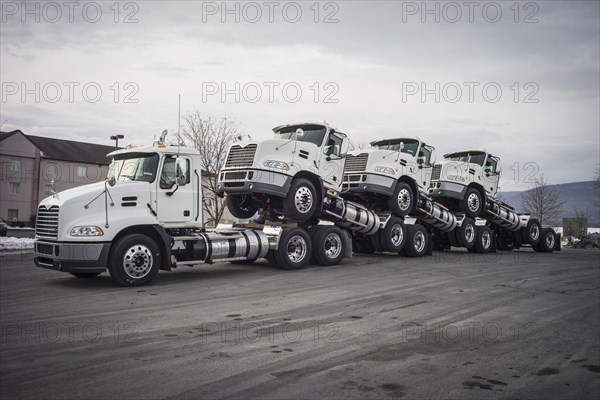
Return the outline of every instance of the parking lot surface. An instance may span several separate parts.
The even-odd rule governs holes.
[[[326,398],[438,398],[461,399],[503,398],[600,398],[600,270],[598,250],[565,250],[547,255],[527,251],[481,255],[454,252],[437,254],[421,259],[407,259],[392,255],[356,256],[335,267],[309,266],[299,271],[282,271],[260,261],[254,265],[215,264],[160,273],[152,286],[133,288],[116,287],[105,273],[94,279],[79,279],[66,274],[34,267],[31,254],[11,255],[0,260],[0,321],[1,325],[0,390],[1,398],[82,398],[86,399],[245,398],[275,399]]]

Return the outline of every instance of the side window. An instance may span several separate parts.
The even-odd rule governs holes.
[[[417,158],[417,163],[420,164],[429,165],[430,163],[431,156],[431,152],[428,148],[424,147],[421,147],[420,151],[419,149],[419,154]]]
[[[186,180],[186,184],[189,184],[190,182],[190,160],[186,158],[185,160],[186,162],[186,169],[185,174]],[[180,174],[181,174],[181,172],[178,167],[177,169],[177,173]]]
[[[328,156],[333,155],[340,157],[341,155],[342,139],[334,135],[330,135],[328,140],[326,144],[323,149],[323,153]]]
[[[492,158],[488,158],[488,159],[486,162],[485,169],[484,167],[485,172],[487,172],[491,174],[496,173],[497,166],[497,162],[496,160]]]
[[[164,161],[163,168],[160,177],[160,189],[171,189],[174,185],[176,181],[176,159],[173,157],[167,157]]]

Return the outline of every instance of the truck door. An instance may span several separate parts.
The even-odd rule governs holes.
[[[431,160],[433,149],[429,146],[421,145],[418,152],[416,159],[417,165],[417,170],[416,179],[419,187],[425,190],[429,189],[431,178],[432,170],[433,166]]]
[[[485,186],[485,190],[490,192],[494,194],[497,192],[500,175],[500,171],[499,158],[489,155],[488,156],[484,165],[483,172],[482,182]]]
[[[343,176],[345,161],[343,150],[343,137],[339,136],[332,132],[329,133],[321,152],[319,164],[319,173],[324,182],[326,188],[330,188],[336,191],[341,191],[343,180]]]
[[[186,157],[179,157],[185,159],[188,166],[186,173],[186,184],[182,186],[177,185],[176,180],[176,176],[177,172],[175,155],[165,155],[161,166],[159,178],[157,184],[157,216],[158,220],[164,223],[179,223],[192,221],[195,216],[194,201],[194,190],[190,178],[190,159]]]

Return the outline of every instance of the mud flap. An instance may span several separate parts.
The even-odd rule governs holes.
[[[433,236],[431,232],[427,232],[427,248],[425,254],[427,256],[432,256],[433,254]]]
[[[561,251],[561,233],[555,233],[555,245],[553,250],[556,251]]]

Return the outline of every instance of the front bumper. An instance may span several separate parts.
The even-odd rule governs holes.
[[[46,268],[64,272],[79,273],[100,273],[105,271],[107,267],[110,248],[110,243],[75,243],[55,242],[36,240],[34,246],[34,262],[37,267]]]
[[[291,185],[292,177],[288,175],[271,170],[255,169],[238,169],[236,170],[225,170],[221,172],[217,186],[217,193],[240,194],[245,194],[258,193],[283,197],[287,196]]]
[[[343,191],[354,192],[369,192],[377,194],[381,194],[387,196],[392,196],[395,190],[396,180],[392,177],[377,174],[363,173],[348,173],[344,175]]]
[[[447,182],[433,181],[428,191],[428,196],[435,198],[449,198],[461,200],[463,199],[467,188],[466,186],[457,183]]]

